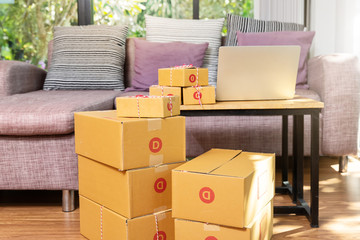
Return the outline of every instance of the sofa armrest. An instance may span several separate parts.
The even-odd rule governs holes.
[[[324,103],[324,108],[322,112],[322,136],[320,140],[322,145],[322,155],[337,156],[353,154],[357,154],[358,142],[359,112],[360,110],[360,69],[359,62],[356,56],[345,54],[333,54],[335,55],[318,56],[309,60],[308,67],[308,82],[310,89],[315,91],[319,94],[321,99]]]
[[[19,93],[23,93],[37,90],[42,89],[43,85],[46,75],[46,71],[33,65],[24,62],[14,61],[8,61],[0,61],[0,96],[5,96]]]

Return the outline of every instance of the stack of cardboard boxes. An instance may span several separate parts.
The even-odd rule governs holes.
[[[245,152],[234,150],[213,149],[200,156],[172,170],[173,192],[173,216],[175,220],[175,239],[180,240],[187,240],[202,239],[207,240],[234,239],[251,240],[256,239],[267,240],[271,238],[272,234],[273,199],[275,186],[275,154],[268,154]]]
[[[215,104],[215,86],[208,86],[208,69],[204,68],[196,68],[191,65],[185,65],[171,68],[163,68],[158,70],[158,84],[160,85],[151,86],[149,90],[150,96],[170,96],[175,95],[180,96],[180,101],[185,105],[192,105],[196,104],[200,105],[205,104]]]
[[[151,239],[159,240],[174,239],[174,221],[171,215],[171,170],[181,165],[185,160],[185,118],[178,116],[179,112],[179,97],[170,97],[150,98],[142,96],[135,97],[117,100],[119,112],[109,111],[84,112],[75,114],[75,129],[76,153],[78,154],[79,166],[80,222],[80,233],[89,239],[121,239],[128,240]],[[153,111],[149,110],[146,104],[154,105],[159,104]],[[175,116],[168,118],[142,118],[147,116],[158,117]],[[133,116],[137,118],[124,118],[119,116]]]

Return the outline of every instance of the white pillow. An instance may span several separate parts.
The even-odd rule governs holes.
[[[169,42],[178,41],[192,43],[209,43],[208,49],[206,51],[202,67],[209,69],[209,84],[215,86],[216,86],[217,73],[218,57],[219,48],[221,44],[221,33],[224,22],[224,18],[218,19],[199,20],[187,19],[177,19],[156,17],[145,15],[146,25],[146,40],[156,42]]]

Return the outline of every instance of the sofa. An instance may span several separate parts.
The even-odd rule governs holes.
[[[74,150],[74,112],[114,109],[114,99],[119,96],[140,94],[136,92],[125,92],[109,90],[69,90],[47,91],[42,90],[47,71],[27,63],[15,61],[0,61],[0,190],[63,190],[63,211],[73,211],[74,190],[78,190],[77,167],[77,156]],[[360,72],[358,60],[355,56],[343,54],[312,57],[308,62],[308,81],[309,89],[297,89],[296,94],[301,95],[324,102],[325,106],[321,113],[320,126],[320,155],[325,156],[335,156],[342,160],[346,160],[346,155],[357,154],[360,101]],[[186,122],[187,156],[194,157],[214,147],[263,152],[275,152],[278,157],[281,153],[281,117],[258,117],[233,116],[229,117],[210,116],[206,117],[187,117]],[[131,78],[133,74],[134,52],[134,44],[131,38],[126,42],[126,65],[125,72],[126,86],[131,86]],[[309,155],[310,151],[309,132],[310,120],[305,117],[305,155]],[[50,41],[48,58],[51,63],[52,42]],[[289,126],[290,136],[293,128]]]

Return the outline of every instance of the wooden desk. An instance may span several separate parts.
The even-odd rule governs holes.
[[[212,105],[181,105],[181,115],[186,116],[224,116],[253,115],[268,116],[275,115],[282,116],[282,186],[276,187],[276,192],[290,195],[295,206],[274,206],[274,214],[293,214],[306,215],[309,220],[312,227],[319,227],[318,219],[319,215],[319,118],[320,112],[324,105],[324,103],[300,96],[295,96],[295,98],[290,100],[245,101],[218,102]],[[311,121],[311,189],[310,206],[304,199],[303,194],[304,142],[304,115],[311,115]],[[293,115],[293,160],[294,158],[292,186],[289,182],[288,177],[289,160],[288,153],[288,116]]]

